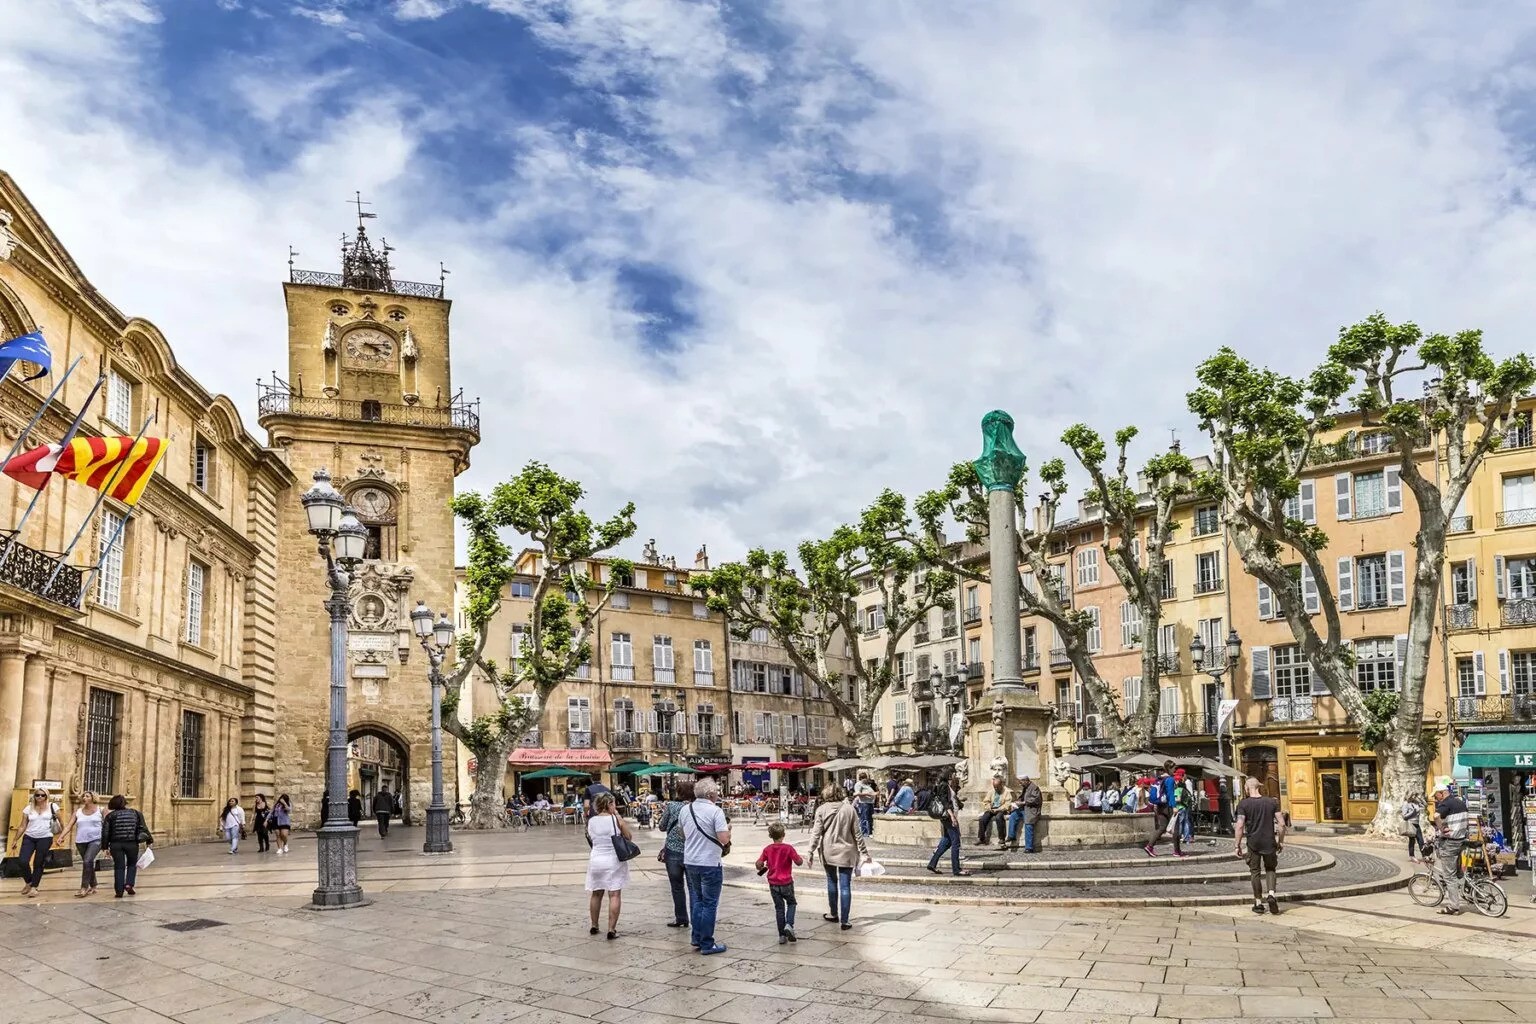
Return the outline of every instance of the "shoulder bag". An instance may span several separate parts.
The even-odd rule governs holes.
[[[622,832],[619,821],[616,815],[610,815],[614,821],[614,831],[611,837],[611,841],[617,858],[620,862],[626,862],[633,859],[639,855],[641,851],[638,845],[626,837]]]
[[[732,844],[728,842],[723,844],[718,839],[713,833],[704,831],[699,825],[693,807],[689,804],[688,809],[689,815],[698,831],[710,842],[720,848],[722,856],[727,856],[731,851]]]

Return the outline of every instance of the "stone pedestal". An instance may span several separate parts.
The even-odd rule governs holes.
[[[1051,731],[1052,711],[1040,701],[1037,691],[1027,689],[988,689],[980,706],[967,710],[967,729],[968,777],[963,795],[973,815],[990,789],[993,775],[1002,774],[1010,787],[1017,789],[1020,774],[1027,774],[1045,791],[1050,790]]]
[[[873,825],[873,838],[876,843],[887,845],[934,847],[942,836],[941,822],[923,813],[904,815],[875,814]]]

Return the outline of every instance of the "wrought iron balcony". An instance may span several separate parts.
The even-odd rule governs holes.
[[[1536,523],[1536,508],[1528,508],[1503,511],[1496,514],[1496,526],[1500,528],[1532,525]]]
[[[656,733],[654,740],[654,748],[661,751],[679,751],[683,749],[684,741],[680,734],[671,732]]]
[[[1500,450],[1511,450],[1532,447],[1534,439],[1531,419],[1529,413],[1521,413],[1519,419],[1505,431]]]
[[[1023,672],[1027,673],[1032,672],[1038,672],[1040,668],[1040,659],[1038,650],[1032,649],[1023,654],[1021,667]]]
[[[848,758],[857,756],[858,752],[856,747],[848,745],[836,745],[832,750],[833,754],[838,758]]]
[[[1161,589],[1159,600],[1163,602],[1178,600],[1178,589],[1176,585],[1172,586],[1165,585]]]
[[[911,735],[912,747],[919,752],[948,752],[951,747],[948,732],[944,730],[930,728],[919,730]]]
[[[964,610],[963,622],[967,625],[975,624],[981,622],[982,614],[980,607],[966,607]]]
[[[1376,432],[1363,434],[1351,434],[1330,443],[1319,443],[1308,453],[1307,466],[1323,466],[1397,451],[1396,439],[1388,432]],[[1415,448],[1428,446],[1428,436],[1414,439]]]
[[[1062,720],[1075,722],[1081,719],[1081,705],[1076,702],[1066,702],[1056,704],[1058,720]]]
[[[1472,532],[1473,528],[1473,516],[1457,516],[1449,519],[1447,525],[1447,534],[1456,534]]]
[[[1505,626],[1519,626],[1536,624],[1536,598],[1519,598],[1506,600],[1503,604],[1501,610],[1501,623]]]
[[[1053,648],[1050,652],[1050,664],[1052,668],[1066,666],[1071,664],[1067,651],[1063,648]]]
[[[910,733],[910,728],[906,725],[893,726],[892,733],[893,742],[904,742],[908,740]]]
[[[567,736],[567,747],[571,749],[590,749],[593,744],[593,737],[591,732],[573,731],[568,731]]]
[[[535,728],[528,731],[518,740],[517,746],[520,748],[542,748],[541,733],[539,729]]]
[[[721,754],[723,747],[722,736],[706,734],[700,734],[696,739],[697,752],[701,754]]]
[[[610,746],[612,750],[638,750],[641,746],[639,735],[633,731],[616,731],[611,735]]]
[[[69,608],[78,608],[81,603],[84,574],[80,569],[62,562],[50,555],[19,542],[15,531],[0,531],[0,555],[6,559],[0,569],[0,582],[24,591],[49,602]]]
[[[1503,722],[1527,722],[1536,720],[1536,697],[1525,693],[1505,696],[1461,697],[1455,699],[1455,721],[1462,722],[1498,723]]]
[[[914,644],[926,644],[930,642],[930,633],[926,630],[919,631],[914,629],[913,636]]]
[[[1181,671],[1181,663],[1179,654],[1175,652],[1159,652],[1158,657],[1159,671],[1165,675],[1178,675]]]
[[[1316,721],[1316,705],[1315,698],[1311,696],[1279,698],[1259,702],[1262,712],[1262,724],[1278,724]]]
[[[1218,592],[1223,588],[1223,581],[1219,578],[1205,578],[1207,579],[1197,580],[1195,586],[1195,594],[1200,595]]]
[[[967,666],[967,671],[966,676],[967,680],[976,680],[983,679],[985,675],[985,665],[979,664],[972,664]]]
[[[1446,611],[1447,628],[1452,631],[1468,630],[1477,628],[1477,607],[1475,603],[1466,603],[1447,606]]]
[[[470,402],[457,396],[446,404],[394,404],[368,400],[361,401],[305,394],[280,380],[273,384],[258,383],[258,420],[264,424],[270,418],[287,416],[344,421],[381,423],[391,425],[461,430],[471,435],[477,444],[480,436],[480,406],[478,400]]]
[[[330,288],[356,288],[360,290],[428,298],[443,298],[443,285],[426,283],[395,280],[391,277],[379,277],[363,280],[337,273],[308,270],[293,269],[290,273],[290,282],[299,285],[311,285]]]
[[[1154,734],[1159,737],[1173,737],[1211,735],[1215,732],[1215,717],[1206,711],[1175,714],[1160,714],[1154,724]]]
[[[954,624],[947,624],[942,627],[941,636],[946,639],[958,636],[958,626]]]

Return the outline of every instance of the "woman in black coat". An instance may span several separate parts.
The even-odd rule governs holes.
[[[359,825],[363,812],[360,790],[352,789],[349,794],[347,804],[347,814],[354,828]]]

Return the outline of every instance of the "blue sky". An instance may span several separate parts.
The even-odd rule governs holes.
[[[15,175],[97,286],[124,311],[157,322],[190,369],[254,417],[252,380],[285,363],[280,285],[291,243],[302,267],[332,269],[354,189],[372,201],[403,278],[435,281],[439,259],[451,269],[456,380],[486,401],[486,439],[463,486],[486,486],[537,457],[587,481],[598,509],[637,499],[642,533],[681,558],[703,543],[725,556],[758,541],[787,545],[853,515],[886,484],[914,493],[979,448],[979,416],[994,406],[1011,410],[1034,463],[1059,453],[1060,431],[1080,419],[1107,432],[1134,421],[1151,447],[1179,428],[1189,450],[1201,448],[1182,405],[1196,362],[1224,343],[1297,372],[1316,360],[1337,328],[1377,310],[1439,330],[1483,326],[1497,351],[1530,348],[1534,7],[1437,3],[1042,4],[981,0],[963,5],[877,0],[0,0],[0,165]]]

